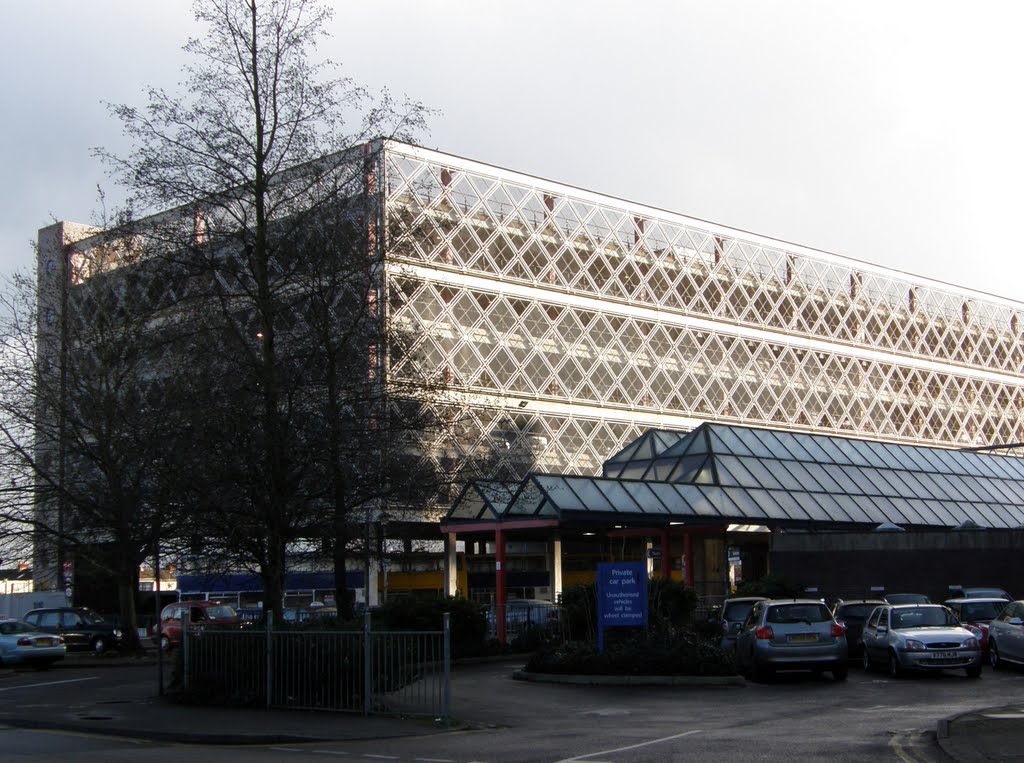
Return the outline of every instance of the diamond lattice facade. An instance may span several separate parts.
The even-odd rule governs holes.
[[[357,198],[375,286],[367,304],[398,345],[385,354],[373,342],[365,364],[384,383],[417,383],[424,369],[442,382],[435,402],[451,425],[425,453],[449,473],[517,481],[530,472],[598,476],[606,459],[649,430],[689,431],[706,421],[945,447],[983,446],[1024,441],[1020,414],[1024,404],[1024,304],[941,283],[422,148],[385,141],[354,153],[353,198]],[[40,236],[40,338],[60,325],[57,281],[66,277],[49,267],[76,240],[86,247],[93,230],[62,227]],[[174,284],[147,282],[153,300],[163,305],[181,299]],[[183,224],[193,225],[197,246],[206,235],[205,219],[190,212]],[[414,518],[438,519],[447,505],[434,505]],[[419,538],[436,538],[437,524],[418,524]]]
[[[597,474],[604,459],[650,428],[690,430],[702,421],[729,422],[941,446],[973,446],[1024,441],[1020,412],[1024,406],[1024,304],[968,290],[436,152],[389,143],[382,154],[387,225],[396,244],[387,255],[386,288],[391,320],[418,336],[418,354],[458,391],[463,411],[459,428],[442,450],[457,459],[497,445],[499,478],[520,477],[526,470]],[[395,362],[390,373],[402,374],[402,362]]]

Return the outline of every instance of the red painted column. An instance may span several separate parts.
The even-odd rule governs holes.
[[[668,530],[663,530],[660,535],[661,547],[661,577],[667,580],[671,577],[671,572],[672,562],[670,554],[671,550],[670,538]]]
[[[685,584],[691,588],[694,584],[694,564],[692,538],[691,533],[687,532],[683,535],[684,543]]]
[[[496,588],[495,611],[496,633],[498,641],[502,643],[506,643],[506,611],[507,597],[506,590],[505,539],[503,531],[500,526],[495,528],[495,560]]]

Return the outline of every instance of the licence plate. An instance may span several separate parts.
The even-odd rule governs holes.
[[[812,634],[794,634],[789,636],[789,642],[815,642],[819,639],[816,634],[810,633]]]
[[[943,651],[939,652],[935,652],[928,655],[933,659],[956,659],[961,656],[959,652],[953,651]]]

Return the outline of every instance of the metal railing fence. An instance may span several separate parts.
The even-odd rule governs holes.
[[[224,630],[183,625],[180,671],[182,692],[194,699],[205,703],[382,714],[419,715],[450,720],[451,626],[446,612],[442,631],[374,632],[367,612],[362,631],[276,630],[269,615],[265,627]]]
[[[510,639],[532,628],[537,628],[556,633],[561,632],[563,622],[561,605],[555,603],[531,600],[513,600],[503,605],[490,604],[485,610],[488,636],[494,638],[497,634],[497,623],[503,618],[506,624],[506,638]]]

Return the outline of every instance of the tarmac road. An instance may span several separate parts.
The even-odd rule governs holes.
[[[1024,672],[986,672],[978,681],[954,673],[896,681],[854,669],[845,684],[795,673],[768,684],[725,687],[624,687],[539,684],[511,680],[522,661],[460,666],[453,674],[453,714],[463,725],[451,733],[426,721],[287,711],[233,710],[167,706],[155,698],[155,667],[93,663],[77,668],[61,667],[45,673],[6,673],[0,680],[0,760],[63,759],[73,752],[75,761],[112,760],[180,761],[185,754],[190,760],[325,760],[325,756],[349,760],[414,762],[529,761],[632,762],[692,760],[758,761],[763,760],[901,761],[951,760],[934,739],[938,721],[968,712],[951,726],[977,735],[952,734],[954,759],[994,760],[1001,751],[1024,751],[1024,712],[997,713],[991,718],[977,711],[996,705],[1024,705]],[[245,747],[215,745],[231,741],[255,743]],[[151,741],[109,736],[118,734],[150,737]],[[63,730],[24,728],[33,725],[50,725]]]

